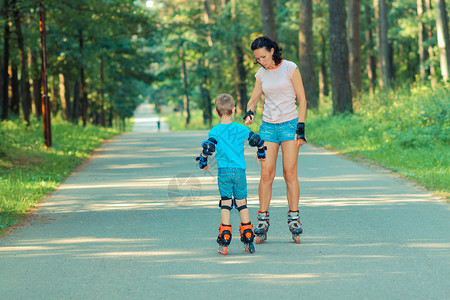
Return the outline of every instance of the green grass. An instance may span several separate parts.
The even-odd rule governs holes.
[[[88,125],[84,128],[55,118],[52,122],[52,147],[47,149],[43,144],[43,131],[41,122],[33,121],[30,126],[24,126],[20,120],[0,122],[0,236],[5,233],[7,228],[20,222],[33,207],[51,191],[55,189],[94,149],[98,147],[103,140],[110,138],[120,133],[119,130]]]
[[[355,159],[363,158],[397,172],[403,176],[413,180],[449,200],[450,189],[450,91],[448,87],[442,86],[434,88],[414,85],[386,92],[379,92],[372,96],[364,94],[355,104],[355,113],[351,115],[332,116],[331,103],[324,102],[319,112],[310,111],[308,116],[307,131],[310,141],[315,144],[341,152]]]

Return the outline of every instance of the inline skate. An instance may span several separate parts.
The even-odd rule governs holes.
[[[250,253],[254,253],[255,252],[255,248],[253,244],[254,237],[252,222],[244,223],[241,222],[240,228],[241,240],[244,244],[244,250]]]
[[[257,244],[260,244],[264,242],[267,238],[267,232],[269,228],[270,225],[269,220],[269,215],[268,211],[264,212],[259,211],[258,214],[258,221],[257,226],[254,231],[256,237],[255,239]]]
[[[288,215],[288,220],[287,222],[290,230],[292,234],[292,238],[296,243],[300,243],[300,235],[303,231],[301,227],[300,218],[299,211],[293,211],[289,210]]]
[[[221,224],[219,228],[219,234],[217,238],[217,242],[219,245],[218,252],[221,254],[226,255],[228,251],[228,247],[231,241],[232,235],[232,226],[230,225]]]

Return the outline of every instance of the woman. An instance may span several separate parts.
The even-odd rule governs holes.
[[[299,244],[300,240],[299,235],[302,231],[298,207],[300,190],[297,174],[297,167],[299,147],[306,143],[304,132],[307,103],[301,76],[296,64],[290,61],[282,59],[281,49],[276,42],[265,36],[256,38],[251,46],[256,62],[262,66],[255,75],[255,85],[250,99],[247,106],[247,112],[244,118],[245,124],[249,125],[253,123],[256,104],[264,93],[264,100],[263,121],[258,133],[265,142],[267,149],[265,161],[261,161],[261,175],[259,187],[259,197],[260,209],[258,213],[258,223],[255,231],[257,243],[263,243],[267,237],[266,233],[269,227],[269,207],[272,194],[272,185],[275,175],[278,152],[281,144],[283,170],[283,174],[287,189],[287,199],[289,207],[288,218],[288,224],[294,240]],[[299,105],[297,109],[296,97]]]

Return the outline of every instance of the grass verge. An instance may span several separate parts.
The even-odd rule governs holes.
[[[383,92],[372,95],[364,95],[355,102],[355,114],[332,116],[331,103],[324,103],[319,111],[310,111],[308,117],[308,135],[311,142],[318,145],[341,152],[354,159],[363,158],[397,172],[404,177],[411,179],[450,201],[450,91],[448,87],[442,86],[434,88],[413,85],[415,86]]]
[[[0,237],[4,234],[9,227],[19,223],[34,206],[61,183],[93,150],[99,146],[101,142],[120,133],[119,130],[89,125],[85,127],[60,120],[56,117],[52,122],[52,147],[47,149],[43,144],[43,131],[41,122],[33,121],[30,126],[26,126],[19,120],[0,122]]]

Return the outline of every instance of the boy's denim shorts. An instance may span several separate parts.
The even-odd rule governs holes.
[[[222,199],[226,198],[233,199],[243,199],[247,198],[247,187],[246,174],[244,169],[238,168],[218,168],[218,184],[220,195]]]
[[[270,123],[263,121],[261,125],[259,130],[259,134],[264,141],[272,142],[276,143],[281,144],[282,141],[295,140],[296,128],[297,128],[298,118],[288,121],[280,123]]]

